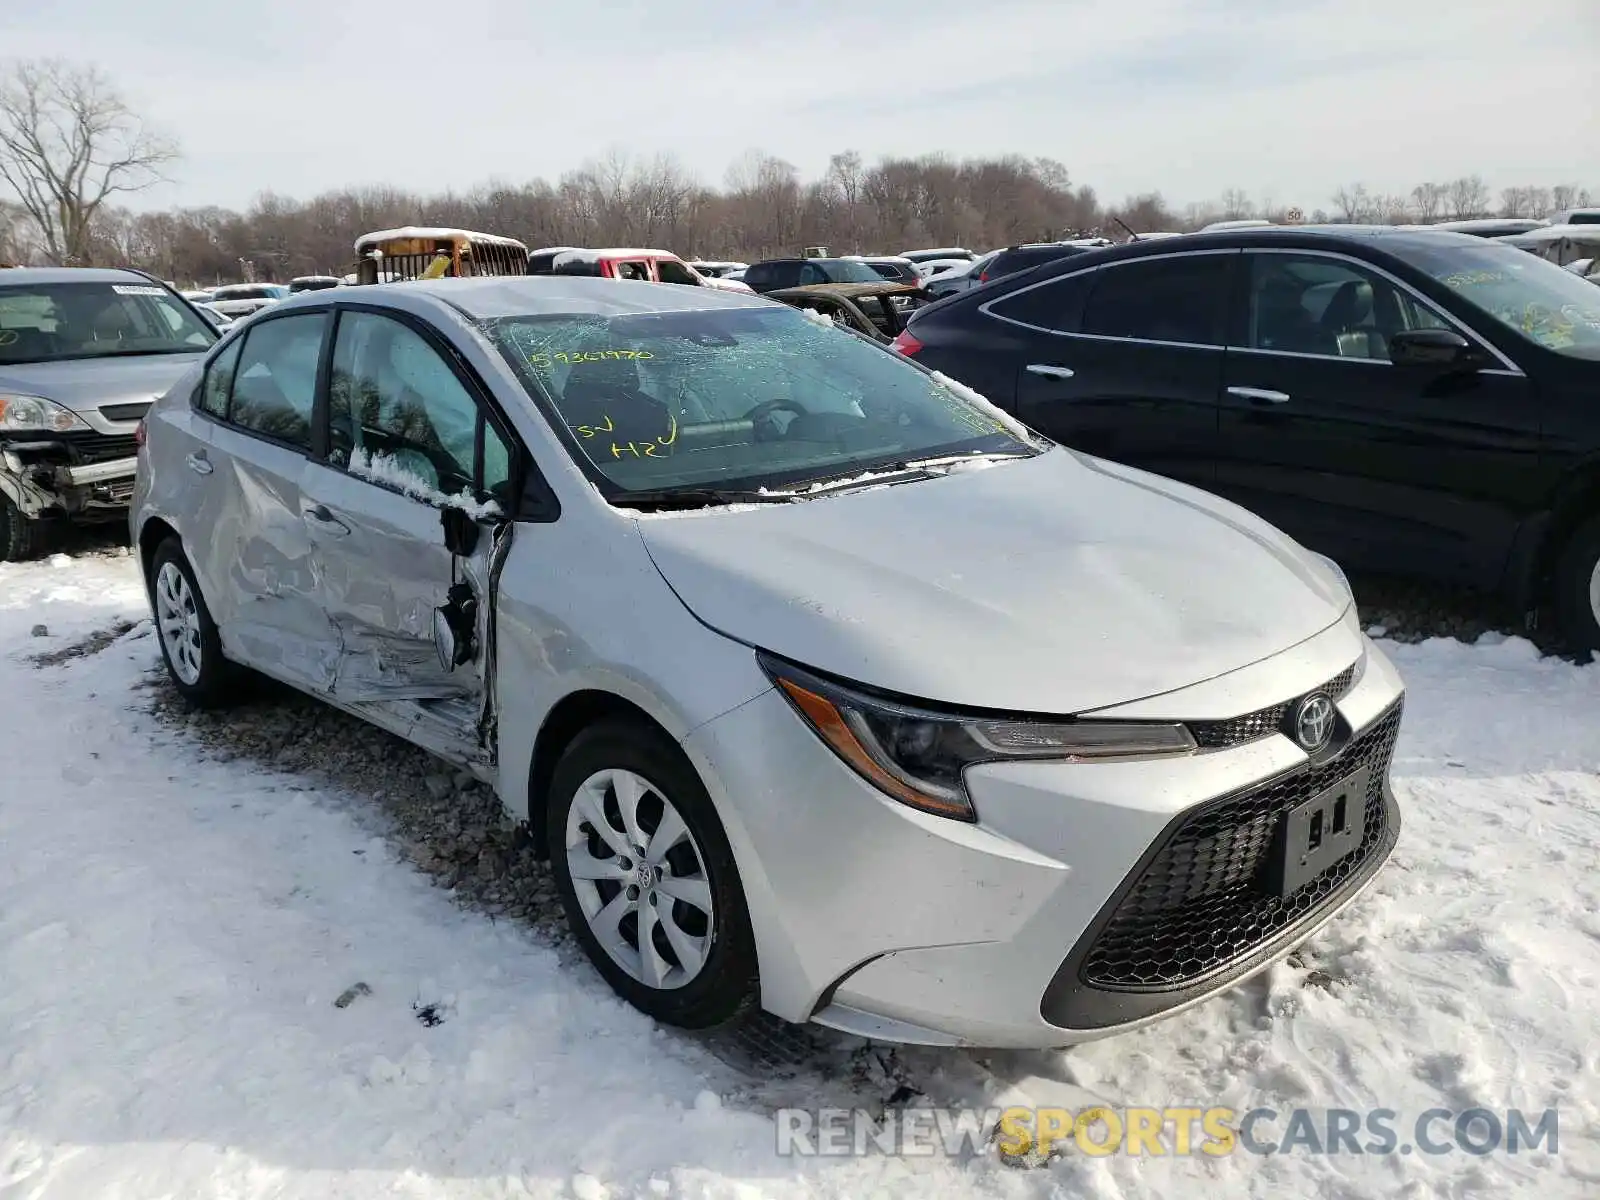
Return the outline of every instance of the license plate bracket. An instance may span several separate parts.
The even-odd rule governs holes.
[[[1285,897],[1297,891],[1323,873],[1335,863],[1358,848],[1364,834],[1366,797],[1371,773],[1370,767],[1363,767],[1289,811],[1279,821],[1268,886],[1274,895]]]

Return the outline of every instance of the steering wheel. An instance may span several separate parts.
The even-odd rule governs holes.
[[[786,411],[798,419],[810,415],[809,410],[795,400],[788,398],[777,398],[757,404],[744,415],[744,419],[752,422],[757,441],[772,440],[784,436],[785,430],[771,419],[776,413]]]

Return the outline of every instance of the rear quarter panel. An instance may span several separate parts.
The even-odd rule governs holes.
[[[969,386],[1009,413],[1016,413],[1018,370],[1025,359],[1032,335],[1026,330],[980,312],[978,305],[998,296],[984,287],[915,313],[911,319],[907,331],[923,345],[913,360]]]

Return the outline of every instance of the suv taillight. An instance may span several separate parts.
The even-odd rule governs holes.
[[[910,334],[909,330],[903,330],[891,343],[890,348],[906,356],[913,356],[923,348],[923,344]]]

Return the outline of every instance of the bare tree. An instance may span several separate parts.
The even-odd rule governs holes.
[[[1412,189],[1411,198],[1419,221],[1425,224],[1435,222],[1439,219],[1445,203],[1447,189],[1445,185],[1426,181]]]
[[[162,180],[162,168],[177,157],[177,145],[147,130],[106,76],[94,67],[80,67],[58,60],[21,61],[0,77],[0,177],[10,186],[39,230],[46,257],[55,263],[84,264],[91,262],[94,220],[111,197],[142,190]]]
[[[1220,205],[1225,219],[1236,220],[1250,217],[1255,213],[1248,192],[1239,188],[1230,188],[1224,191],[1220,199]]]
[[[1452,218],[1459,219],[1478,217],[1486,213],[1490,204],[1490,192],[1488,186],[1480,175],[1472,175],[1453,180],[1447,186],[1447,200],[1448,210]]]
[[[1361,222],[1368,217],[1371,207],[1371,198],[1365,185],[1360,182],[1340,187],[1333,195],[1332,200],[1346,222],[1353,223]]]

